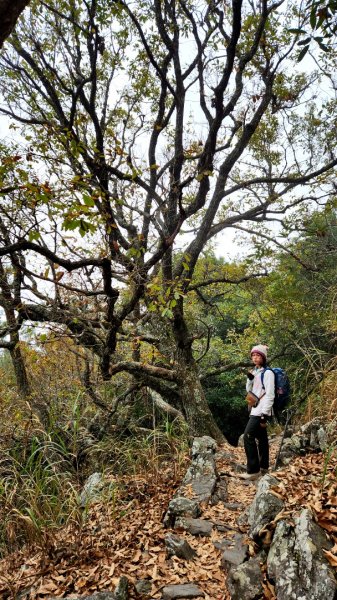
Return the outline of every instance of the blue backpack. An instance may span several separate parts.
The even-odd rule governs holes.
[[[286,407],[290,399],[291,389],[289,379],[287,373],[282,368],[276,367],[277,368],[266,367],[261,376],[261,381],[263,389],[265,389],[264,384],[264,372],[268,369],[274,372],[275,378],[275,395],[273,408],[274,414],[277,420],[279,420],[280,414]]]

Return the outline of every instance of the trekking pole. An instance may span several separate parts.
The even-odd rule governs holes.
[[[286,415],[286,420],[279,448],[275,461],[274,468],[274,472],[277,468],[280,457],[283,444],[288,426],[290,421],[293,414],[293,410],[289,409],[286,411],[287,417]]]

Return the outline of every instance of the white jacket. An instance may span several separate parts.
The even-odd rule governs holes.
[[[275,376],[272,370],[269,369],[265,370],[264,377],[264,388],[262,387],[261,374],[264,370],[262,367],[258,368],[255,367],[253,371],[254,377],[254,381],[247,378],[246,391],[252,391],[260,400],[257,406],[252,408],[250,412],[250,416],[261,416],[262,414],[270,416],[272,414],[272,410],[275,394]]]

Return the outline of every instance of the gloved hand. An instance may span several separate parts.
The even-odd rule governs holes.
[[[252,372],[248,372],[247,375],[247,377],[249,380],[253,380],[254,378],[254,376]]]

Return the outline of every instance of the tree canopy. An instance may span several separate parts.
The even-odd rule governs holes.
[[[205,274],[197,266],[209,246],[231,228],[264,238],[277,240],[284,230],[288,234],[303,205],[327,202],[333,190],[333,170],[336,165],[335,92],[332,74],[335,58],[329,55],[329,69],[304,71],[298,66],[299,48],[287,25],[300,24],[303,14],[297,3],[233,1],[229,3],[180,0],[129,2],[59,0],[55,2],[31,2],[0,56],[2,95],[0,111],[18,131],[17,141],[2,145],[0,229],[1,241],[1,303],[6,313],[6,324],[2,330],[2,345],[13,352],[18,348],[19,333],[25,323],[53,324],[61,336],[66,331],[81,348],[97,357],[103,380],[108,381],[124,372],[130,377],[126,393],[135,386],[145,386],[157,392],[186,417],[192,431],[221,437],[204,398],[194,348],[200,336],[188,316],[189,299],[209,286],[234,284],[265,275],[269,266],[232,269],[225,262]]]

